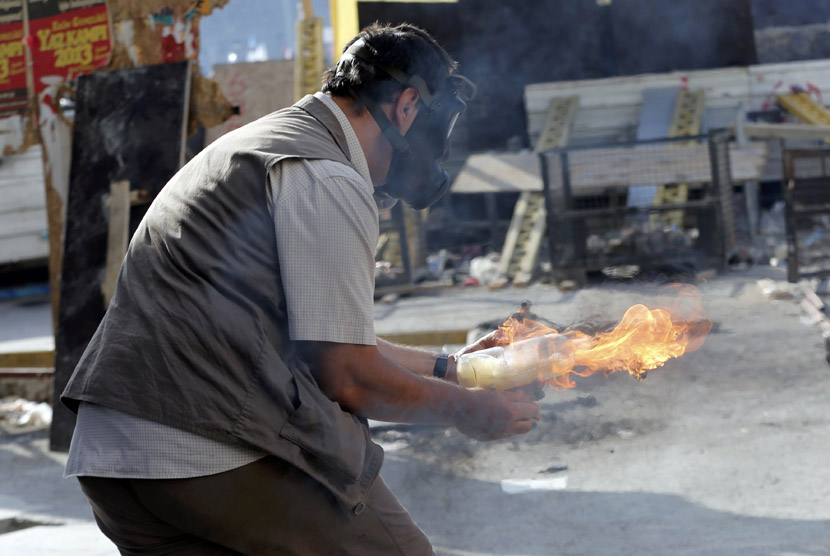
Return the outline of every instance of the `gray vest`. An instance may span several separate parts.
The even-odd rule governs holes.
[[[269,168],[287,158],[327,159],[350,165],[345,135],[333,113],[319,100],[309,95],[295,105],[248,124],[213,143],[178,172],[156,198],[134,234],[119,275],[116,290],[108,310],[62,394],[61,401],[75,412],[81,399],[219,440],[251,446],[289,461],[328,487],[346,511],[360,506],[380,469],[383,451],[372,442],[366,425],[324,395],[288,337],[287,317],[273,219],[268,210],[266,186]]]

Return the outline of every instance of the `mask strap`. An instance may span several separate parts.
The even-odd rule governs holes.
[[[392,124],[379,105],[367,96],[363,94],[359,94],[360,100],[369,111],[375,120],[384,135],[396,151],[404,154],[410,150],[410,146],[408,142]]]
[[[420,99],[426,106],[431,108],[434,100],[429,88],[423,78],[417,75],[410,76],[402,71],[388,66],[379,61],[378,57],[374,51],[365,43],[364,39],[357,39],[347,50],[343,55],[356,57],[376,67],[406,87],[412,87],[418,90]]]

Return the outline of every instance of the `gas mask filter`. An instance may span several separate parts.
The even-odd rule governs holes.
[[[435,91],[430,91],[424,79],[417,75],[409,75],[399,70],[385,66],[374,51],[362,39],[358,39],[343,55],[354,56],[376,67],[406,87],[414,87],[419,93],[419,111],[411,127],[404,136],[392,125],[378,103],[363,93],[359,98],[369,111],[395,150],[385,183],[374,188],[381,207],[394,205],[394,199],[400,199],[416,210],[422,210],[437,202],[450,188],[451,183],[448,175],[441,165],[448,158],[450,136],[458,118],[466,109],[466,101],[474,99],[476,87],[471,81],[460,75],[450,75],[444,84]]]

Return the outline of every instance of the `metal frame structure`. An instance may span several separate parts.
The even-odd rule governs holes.
[[[788,251],[788,282],[796,283],[803,276],[830,276],[830,253],[820,248],[814,250],[819,256],[810,258],[801,245],[798,232],[809,228],[814,218],[826,216],[830,219],[830,147],[818,147],[816,148],[783,149],[783,168],[786,232]]]
[[[612,145],[576,147],[552,149],[539,154],[545,200],[548,213],[547,229],[552,264],[556,275],[572,277],[611,266],[702,262],[720,269],[725,267],[730,247],[734,244],[734,217],[732,183],[729,161],[729,143],[732,136],[724,130],[715,130],[705,135],[616,143]],[[708,144],[709,181],[700,181],[695,185],[701,190],[698,198],[668,204],[641,206],[626,206],[625,202],[615,202],[632,184],[623,184],[613,187],[599,187],[608,200],[605,206],[594,208],[581,208],[572,186],[571,156],[576,151],[604,148],[614,150],[666,144],[681,148],[691,142]],[[588,219],[613,219],[619,220],[642,218],[649,220],[648,216],[678,210],[702,215],[711,226],[699,226],[700,235],[695,250],[682,250],[653,254],[632,252],[616,255],[591,255],[586,248]],[[557,159],[562,178],[553,184],[550,160]]]

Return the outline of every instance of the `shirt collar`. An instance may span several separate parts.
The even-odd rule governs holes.
[[[337,119],[343,130],[346,138],[350,154],[351,161],[358,172],[366,181],[370,186],[374,187],[370,175],[366,158],[358,139],[348,119],[344,113],[334,100],[328,95],[322,92],[318,92],[313,95],[325,104],[330,109]]]

